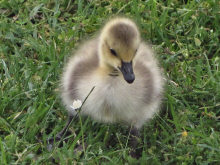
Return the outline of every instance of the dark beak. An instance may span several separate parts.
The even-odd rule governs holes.
[[[133,83],[134,79],[135,81],[135,76],[133,72],[132,62],[127,63],[122,61],[122,63],[121,68],[119,68],[122,73],[125,80],[129,83]]]

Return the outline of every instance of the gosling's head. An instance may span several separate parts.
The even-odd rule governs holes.
[[[111,20],[104,26],[104,27],[101,33],[100,40],[99,51],[100,57],[102,64],[107,66],[110,68],[116,69],[122,72],[124,78],[128,83],[132,83],[135,79],[135,75],[133,71],[133,69],[132,62],[134,58],[140,43],[140,35],[137,27],[135,23],[129,19],[125,18],[116,18]]]

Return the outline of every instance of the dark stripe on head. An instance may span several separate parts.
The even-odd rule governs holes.
[[[137,35],[137,34],[136,30],[132,26],[125,23],[119,23],[115,25],[114,25],[110,28],[110,32],[113,36],[115,38],[119,39],[120,41],[121,42],[128,46],[129,46],[133,43],[132,42]]]

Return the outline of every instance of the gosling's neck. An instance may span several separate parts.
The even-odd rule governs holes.
[[[99,64],[97,69],[99,74],[105,77],[108,76],[115,77],[119,76],[120,72],[115,68],[108,64],[102,57],[103,56],[99,56]]]
[[[119,76],[119,71],[117,69],[113,69],[111,73],[107,74],[112,77],[116,77]]]
[[[99,66],[98,69],[100,73],[104,76],[108,76],[115,77],[119,76],[120,72],[116,69],[108,64],[100,60]]]

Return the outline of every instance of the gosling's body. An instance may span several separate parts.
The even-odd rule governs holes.
[[[64,104],[70,113],[75,113],[70,107],[75,99],[84,100],[92,88],[95,86],[95,88],[83,106],[81,112],[84,115],[90,116],[98,121],[111,123],[114,122],[121,122],[133,125],[137,128],[140,128],[148,120],[152,118],[155,113],[159,110],[163,88],[163,78],[156,59],[150,48],[143,42],[139,38],[137,29],[134,29],[137,36],[135,41],[126,41],[130,38],[122,38],[122,43],[120,43],[120,35],[116,45],[113,38],[112,43],[107,40],[112,38],[108,36],[109,27],[111,27],[118,23],[128,24],[131,28],[136,28],[136,25],[128,19],[122,18],[118,18],[106,24],[100,35],[86,42],[75,52],[73,57],[71,57],[64,71],[62,79],[62,99]],[[118,58],[128,63],[132,60],[133,71],[135,75],[135,80],[129,80],[125,78],[118,68],[122,67],[118,61]],[[117,53],[123,48],[122,54],[127,54],[128,56],[123,57],[123,55],[117,55],[117,57],[112,57],[108,53],[106,48],[105,41],[107,46],[116,47]],[[127,35],[130,31],[122,27],[126,31],[123,35]],[[138,49],[135,53],[134,49]]]

